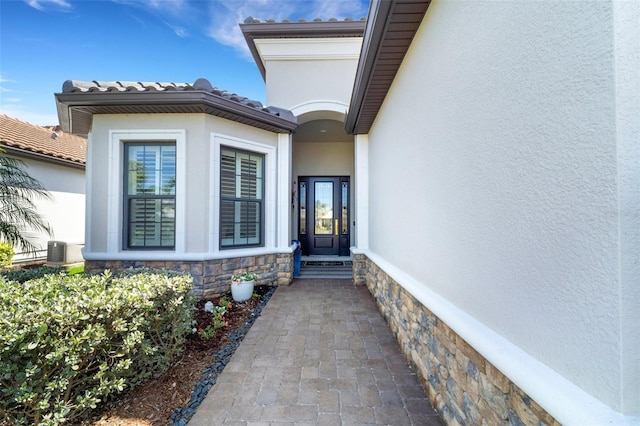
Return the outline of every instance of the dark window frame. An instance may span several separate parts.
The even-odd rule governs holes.
[[[175,250],[176,242],[176,193],[177,145],[176,141],[143,141],[133,140],[123,142],[123,192],[122,196],[123,202],[123,240],[122,244],[123,250],[134,251],[171,251]],[[149,194],[129,194],[129,163],[130,147],[156,148],[164,146],[174,147],[173,172],[173,192],[168,194],[157,193]],[[131,240],[133,224],[132,219],[133,214],[131,213],[132,203],[136,200],[159,200],[161,204],[166,200],[173,201],[173,217],[172,226],[173,240],[171,245],[132,245]],[[162,224],[167,222],[160,221],[160,227],[161,241],[162,239]]]
[[[265,247],[265,196],[266,154],[237,148],[232,146],[220,145],[220,164],[219,201],[220,201],[218,222],[220,231],[218,242],[220,250],[226,250],[242,248]],[[237,202],[246,207],[250,205],[256,205],[258,222],[253,222],[259,229],[257,233],[258,242],[248,242],[245,244],[237,243],[229,244],[224,242],[226,234],[225,229],[230,226],[231,222],[224,220],[226,216],[224,210],[227,203],[233,203],[235,209]],[[242,176],[250,177],[254,176],[256,181],[259,181],[259,186],[249,187],[249,190],[253,190],[260,194],[260,198],[255,198],[239,196],[232,196],[224,194],[223,186],[226,179],[230,179],[231,175],[224,171],[224,151],[234,152],[236,161],[234,177]],[[238,174],[237,163],[237,155],[248,155],[250,159],[255,158],[261,160],[261,175],[255,175],[243,174],[241,169]],[[234,209],[234,222],[231,228],[235,239],[236,232],[242,233],[242,228],[238,231],[235,226],[240,226],[244,223],[248,232],[252,222],[240,222]],[[245,215],[249,216],[248,207]],[[242,186],[246,182],[241,182]],[[250,236],[246,236],[248,241]]]

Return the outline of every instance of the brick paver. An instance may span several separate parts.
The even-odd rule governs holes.
[[[441,420],[425,396],[422,386],[405,361],[389,328],[378,311],[371,296],[365,287],[355,287],[350,280],[296,280],[290,286],[278,288],[189,423],[194,426],[225,425],[395,425],[442,425]]]

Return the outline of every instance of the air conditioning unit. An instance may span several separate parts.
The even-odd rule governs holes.
[[[60,241],[49,241],[47,247],[47,265],[54,266],[83,262],[83,257],[81,251],[83,244],[71,244]]]
[[[47,247],[47,265],[61,265],[65,263],[65,259],[66,255],[65,253],[66,249],[66,243],[58,241],[49,241]]]

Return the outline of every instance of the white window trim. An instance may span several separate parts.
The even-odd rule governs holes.
[[[276,195],[276,161],[277,147],[267,144],[238,138],[221,134],[211,133],[210,139],[211,143],[210,178],[211,186],[209,228],[211,230],[209,238],[209,252],[215,255],[223,253],[227,258],[231,254],[240,256],[275,248],[276,236],[275,217]],[[264,221],[263,225],[264,231],[264,246],[252,248],[226,248],[220,251],[220,222],[219,218],[220,200],[220,176],[221,146],[262,154],[265,158],[264,171]]]
[[[166,253],[181,254],[185,252],[186,244],[186,129],[115,129],[109,131],[109,152],[108,167],[110,172],[108,186],[107,249],[107,253],[112,254],[118,253],[120,258],[140,259],[140,253],[150,253],[162,255]],[[124,160],[124,145],[128,142],[142,143],[149,142],[176,142],[176,189],[175,200],[176,204],[175,233],[175,248],[171,250],[155,250],[151,252],[149,250],[123,249],[123,232],[124,220],[123,216]]]

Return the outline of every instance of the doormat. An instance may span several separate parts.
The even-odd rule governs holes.
[[[304,261],[300,263],[303,266],[328,267],[343,266],[352,266],[352,261]]]

